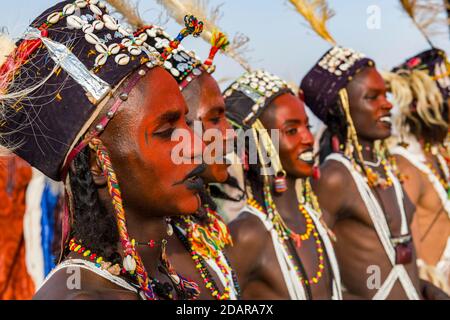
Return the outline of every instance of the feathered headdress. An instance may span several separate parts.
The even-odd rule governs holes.
[[[247,37],[241,34],[237,34],[232,41],[229,41],[225,33],[221,31],[217,24],[218,19],[221,17],[220,6],[215,7],[208,9],[208,0],[188,0],[184,1],[176,0],[157,0],[166,10],[167,13],[176,21],[180,24],[182,24],[182,18],[184,13],[188,12],[194,15],[204,22],[204,31],[201,36],[204,40],[212,46],[210,52],[208,59],[203,63],[207,66],[212,66],[212,62],[217,52],[220,50],[241,65],[247,71],[251,70],[251,68],[246,60],[241,53],[242,50],[249,40]]]
[[[395,121],[398,128],[402,129],[407,127],[407,120],[411,121],[417,125],[419,124],[419,117],[428,126],[438,126],[447,127],[446,121],[442,117],[442,113],[443,99],[438,87],[434,80],[428,75],[426,71],[420,70],[404,70],[400,69],[395,72],[384,72],[382,75],[387,85],[400,112]]]
[[[423,35],[431,47],[434,48],[430,38],[438,33],[440,33],[439,28],[448,28],[448,19],[440,16],[441,14],[445,14],[446,10],[446,6],[442,0],[436,1],[438,0],[399,0],[403,9],[412,20],[414,24]]]
[[[335,46],[336,42],[327,29],[326,23],[334,16],[334,12],[328,6],[326,0],[288,0],[294,6],[298,13],[302,15],[309,24],[312,30],[325,40]]]

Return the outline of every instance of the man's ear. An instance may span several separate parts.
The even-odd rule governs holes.
[[[97,187],[103,187],[107,185],[107,179],[99,165],[97,159],[96,153],[92,150],[90,150],[90,170],[94,183]]]

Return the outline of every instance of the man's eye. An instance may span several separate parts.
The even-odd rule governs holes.
[[[165,128],[161,128],[154,132],[153,135],[162,138],[170,138],[172,135],[175,129],[174,127],[163,127]]]
[[[297,133],[297,128],[290,128],[292,129],[288,129],[285,131],[287,135],[293,135]]]
[[[365,98],[365,99],[370,100],[376,100],[378,96],[379,95],[367,95]]]
[[[215,118],[211,118],[210,121],[214,124],[216,125],[220,122],[221,118],[222,117],[213,117]]]

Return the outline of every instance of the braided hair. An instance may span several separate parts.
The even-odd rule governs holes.
[[[113,213],[108,211],[99,198],[97,187],[94,182],[90,169],[90,149],[86,148],[73,160],[73,167],[69,175],[70,186],[73,194],[73,216],[71,228],[71,237],[73,237],[89,246],[89,249],[113,263],[120,262],[120,255],[118,254],[117,245],[119,237],[116,220]]]
[[[332,141],[334,136],[340,146],[341,145],[345,146],[347,139],[347,129],[348,127],[346,117],[343,108],[342,108],[340,99],[338,99],[334,108],[330,108],[326,116],[326,120],[327,128],[322,135],[320,139],[320,153],[319,155],[320,163],[323,163],[328,155],[339,150],[334,150]]]

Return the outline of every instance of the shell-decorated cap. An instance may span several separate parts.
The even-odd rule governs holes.
[[[32,22],[22,38],[16,44],[16,48],[0,69],[1,120],[0,125],[0,133],[3,144],[14,148],[14,152],[51,178],[57,180],[61,179],[60,170],[69,151],[80,134],[95,118],[95,113],[117,85],[139,68],[151,68],[161,64],[162,60],[154,42],[152,27],[132,30],[109,14],[105,2],[97,0],[62,1],[45,11]]]
[[[264,110],[274,99],[283,94],[288,93],[294,94],[288,83],[277,76],[263,70],[248,72],[244,74],[233,83],[224,93],[227,117],[240,126],[247,127],[251,126],[255,120],[259,117]]]
[[[305,103],[317,117],[326,123],[328,111],[335,106],[339,98],[339,91],[347,86],[354,76],[367,67],[375,67],[374,61],[363,54],[349,48],[335,46],[326,52],[302,80],[300,87],[303,92]]]

